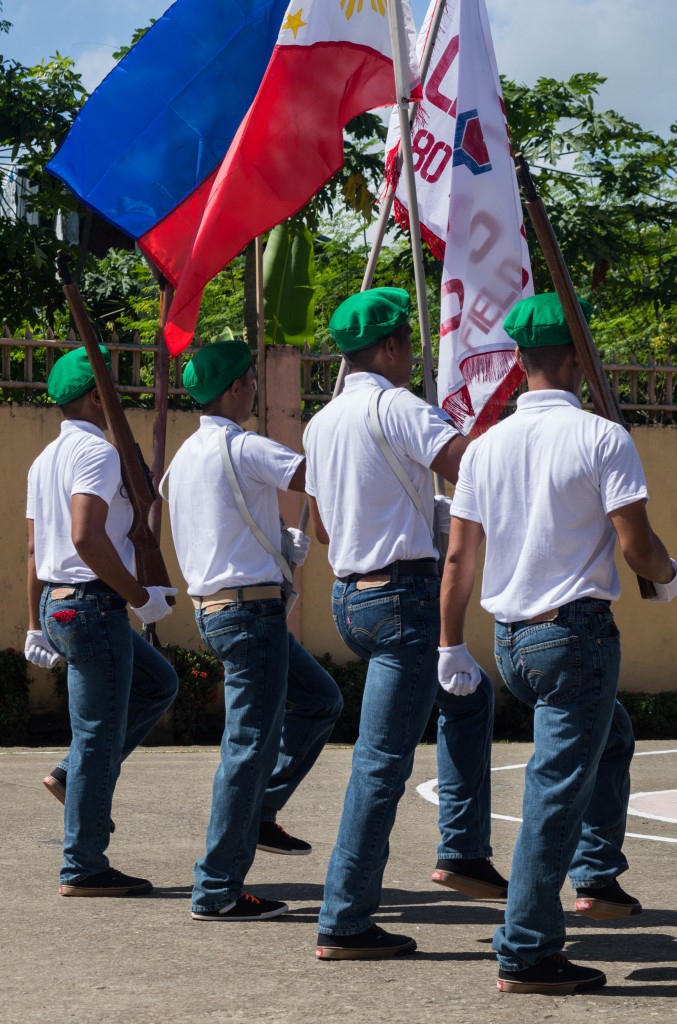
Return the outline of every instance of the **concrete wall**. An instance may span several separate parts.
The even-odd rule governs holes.
[[[27,471],[34,458],[57,435],[62,416],[57,408],[0,405],[1,472],[0,515],[0,646],[23,649],[26,622],[25,573],[25,487]],[[619,560],[624,595],[614,608],[623,639],[622,690],[654,692],[677,689],[677,604],[663,605],[641,601],[634,577]],[[353,657],[340,640],[333,625],[330,606],[331,573],[326,560],[326,550],[313,540],[306,564],[297,574],[302,596],[290,622],[295,633],[313,654],[329,653],[340,663]],[[653,526],[675,556],[677,544],[677,427],[649,427],[634,429],[633,436],[645,468],[652,497],[649,508]],[[270,350],[268,373],[268,424],[270,436],[301,452],[301,430],[298,358],[286,349]],[[479,606],[479,583],[468,617],[467,638],[471,651],[498,683],[493,657],[493,621]],[[179,595],[173,615],[159,626],[160,640],[190,648],[200,646],[190,602],[184,593]],[[169,411],[167,435],[167,463],[183,441],[198,425],[198,413]],[[54,701],[50,673],[34,670],[31,697],[32,709],[38,713],[51,709]],[[148,461],[150,461],[153,412],[131,409],[128,421]],[[181,587],[166,514],[163,518],[162,546],[172,580]],[[303,497],[291,494],[282,496],[282,511],[289,525],[298,523]]]

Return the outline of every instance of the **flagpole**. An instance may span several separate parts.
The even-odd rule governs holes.
[[[267,405],[266,370],[265,323],[263,270],[263,239],[260,235],[255,238],[255,267],[256,289],[257,335],[257,401],[258,433],[267,437]]]
[[[399,0],[392,0],[388,5],[400,131],[400,151],[402,155],[402,165],[409,210],[410,232],[423,358],[425,391],[429,404],[436,404],[436,393],[433,374],[432,345],[420,230],[420,226],[414,172],[409,119],[409,101],[408,74],[404,73],[408,66],[407,50],[402,6]]]
[[[396,163],[393,178],[388,182],[382,202],[376,230],[362,284],[361,292],[371,287],[383,244],[395,196],[397,179],[402,170],[402,150],[400,145],[397,152]],[[443,15],[446,9],[447,0],[440,0],[431,21],[429,31],[422,54],[420,68],[421,82],[423,87],[426,80]],[[419,100],[409,106],[409,134],[419,108]]]
[[[426,286],[412,150],[409,118],[408,75],[404,73],[408,65],[404,20],[400,0],[391,0],[388,6],[395,75],[400,131],[400,152],[402,156],[402,165],[407,195],[412,253],[413,258],[423,362],[426,400],[432,405],[437,405],[437,396],[433,373],[432,344]],[[446,493],[441,474],[433,473],[435,492],[442,495]]]
[[[408,66],[402,11],[397,0],[389,3],[389,16],[400,121],[401,141],[397,157],[396,174],[400,173],[407,148],[409,157],[410,177],[405,173],[410,211],[410,221],[423,356],[426,397],[429,404],[437,405],[437,397],[433,374],[432,347],[420,232],[411,147],[411,127],[419,107],[418,100],[410,105],[408,98],[403,98],[409,90],[402,85],[409,79],[404,77],[404,68]],[[360,290],[365,291],[371,288],[391,213],[395,194],[395,185],[389,185],[383,198],[375,234]],[[420,71],[422,86],[426,79],[447,1],[440,0],[433,16],[421,59]],[[347,361],[342,356],[331,400],[343,391],[347,369]],[[298,527],[305,531],[309,518],[308,503],[306,498]],[[433,474],[437,493],[445,494],[443,479],[437,474]],[[393,7],[397,7],[395,31],[393,29]],[[419,292],[419,275],[422,280],[423,299]],[[410,183],[413,187],[413,203],[409,188]],[[416,245],[414,241],[414,230],[416,234]]]

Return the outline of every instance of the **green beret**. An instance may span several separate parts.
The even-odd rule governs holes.
[[[329,323],[329,330],[339,349],[345,353],[352,353],[367,347],[390,334],[408,320],[410,312],[410,296],[404,289],[392,287],[384,287],[371,289],[352,295],[337,308]]]
[[[559,297],[556,293],[543,293],[520,300],[511,310],[504,322],[504,329],[520,348],[533,348],[549,346],[572,344],[572,338]],[[579,298],[579,303],[588,322],[592,311],[590,304],[585,299]]]
[[[183,376],[183,384],[193,399],[200,404],[206,404],[217,398],[228,389],[233,382],[244,374],[250,368],[252,359],[250,347],[242,340],[223,340],[211,343],[198,350],[186,367]]]
[[[59,406],[72,402],[96,387],[96,382],[85,347],[79,347],[68,352],[56,361],[48,379],[47,386],[48,394]],[[111,356],[107,349],[100,345],[99,347],[107,367],[110,371],[111,363]]]

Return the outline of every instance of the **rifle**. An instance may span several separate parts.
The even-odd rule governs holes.
[[[525,204],[565,315],[575,348],[588,384],[594,410],[599,416],[619,424],[629,431],[617,400],[610,387],[588,325],[579,302],[565,262],[545,207],[536,189],[524,156],[520,152],[515,159],[517,178],[523,193]],[[656,593],[652,582],[638,576],[638,585],[642,599],[654,597]]]
[[[111,439],[120,456],[123,482],[133,509],[133,521],[128,535],[134,545],[137,580],[143,586],[172,586],[158,542],[148,525],[148,517],[155,495],[151,474],[143,458],[140,447],[134,438],[124,413],[112,378],[108,370],[78,289],[70,272],[68,255],[61,250],[56,258],[57,271],[63,285],[63,291],[93,371]],[[176,600],[170,596],[166,600],[173,605]]]

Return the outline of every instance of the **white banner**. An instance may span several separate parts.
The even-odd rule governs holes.
[[[528,249],[499,80],[484,0],[447,0],[424,87],[424,99],[411,132],[422,235],[435,255],[445,259],[442,283],[438,401],[465,433],[488,428],[523,377],[514,359],[514,343],[502,329],[503,320],[517,300],[533,293]],[[386,145],[386,169],[392,176],[399,139],[394,111]],[[409,226],[404,181],[397,184],[395,213],[401,224]],[[417,46],[420,60],[436,5],[446,0],[432,0]]]

